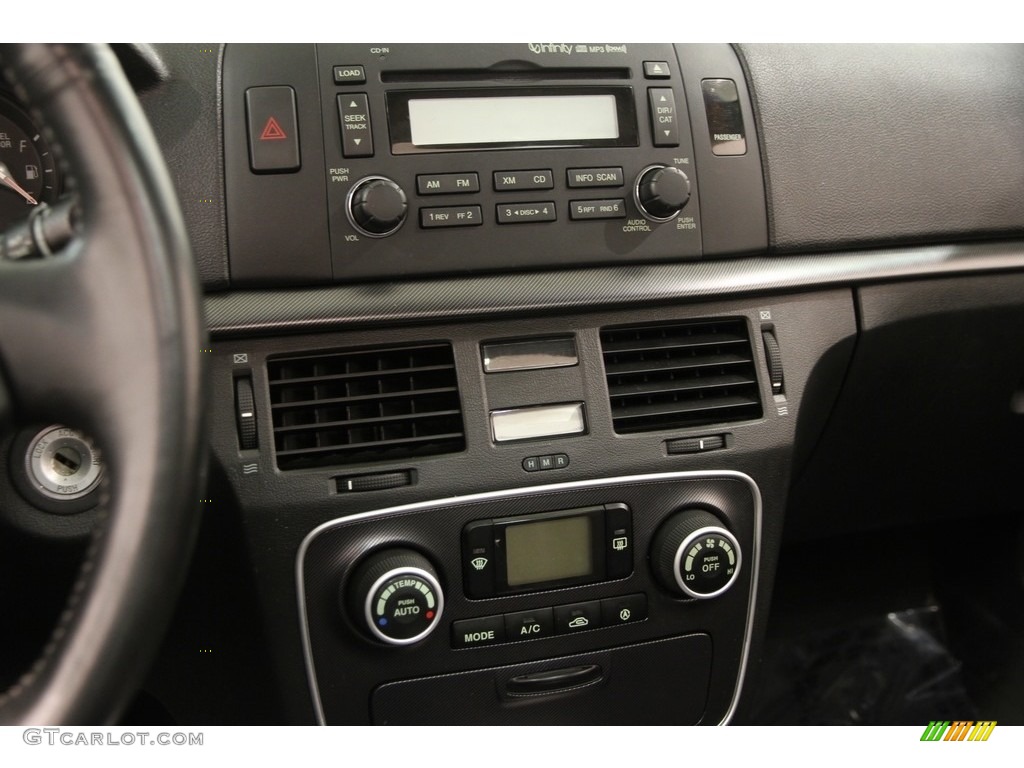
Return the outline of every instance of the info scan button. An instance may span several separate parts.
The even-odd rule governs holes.
[[[602,167],[600,168],[572,168],[567,170],[567,185],[571,188],[617,187],[623,186],[623,172],[621,167]]]
[[[506,637],[504,619],[500,615],[487,617],[456,621],[452,625],[452,647],[457,648],[473,647],[504,642]]]

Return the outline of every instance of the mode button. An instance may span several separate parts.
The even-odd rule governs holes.
[[[502,615],[456,621],[452,625],[452,647],[459,648],[488,645],[505,641],[505,627]]]

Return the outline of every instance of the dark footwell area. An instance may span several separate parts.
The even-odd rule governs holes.
[[[751,677],[749,722],[760,724],[822,724],[925,725],[931,720],[995,720],[1003,724],[1024,724],[1024,551],[1020,515],[1009,515],[969,521],[946,521],[934,527],[913,527],[789,544],[783,549],[761,666]]]

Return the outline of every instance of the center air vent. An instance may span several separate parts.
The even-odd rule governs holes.
[[[465,450],[465,437],[453,353],[450,344],[437,343],[389,348],[359,349],[267,360],[277,464],[281,470],[398,460]]]
[[[758,418],[763,415],[752,348],[745,320],[740,317],[665,325],[620,327],[602,329],[601,339],[615,431],[620,434],[650,431]]]

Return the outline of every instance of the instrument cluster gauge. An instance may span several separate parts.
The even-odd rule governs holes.
[[[40,129],[26,112],[6,96],[0,93],[0,232],[27,216],[38,204],[55,202],[61,191],[60,177],[54,157]]]

